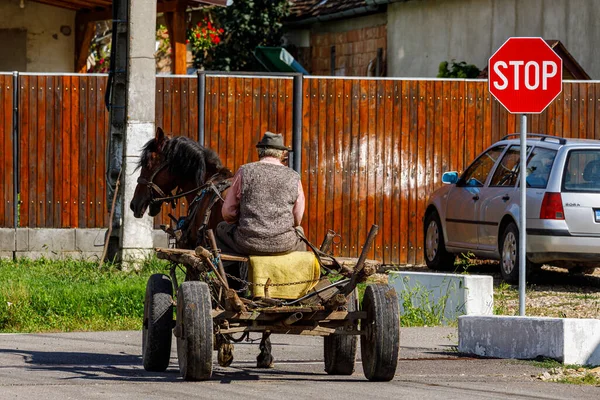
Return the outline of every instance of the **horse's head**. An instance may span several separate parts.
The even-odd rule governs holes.
[[[162,129],[158,127],[155,138],[147,142],[143,149],[138,166],[141,170],[130,206],[136,218],[141,218],[148,209],[149,216],[155,216],[160,212],[161,208],[162,202],[158,201],[154,201],[156,198],[165,197],[171,193],[177,186],[177,182],[176,177],[172,175],[168,166],[169,161],[163,152],[163,150],[170,139],[166,137]]]

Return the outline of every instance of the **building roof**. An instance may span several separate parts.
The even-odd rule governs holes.
[[[86,11],[90,12],[110,10],[112,6],[112,0],[26,0],[30,1],[63,8],[79,11]],[[226,5],[227,0],[186,0],[187,6],[214,5]],[[160,4],[168,5],[177,3],[177,0],[158,0],[157,3]]]
[[[331,14],[336,14],[341,12],[355,9],[368,7],[367,0],[292,0],[291,11],[289,19],[295,20],[299,20]]]
[[[575,59],[568,51],[561,41],[557,40],[545,40],[546,42],[556,53],[563,61],[563,80],[590,80],[591,78]],[[488,79],[488,67],[486,66],[476,78],[484,79]]]

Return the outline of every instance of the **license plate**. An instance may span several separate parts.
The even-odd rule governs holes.
[[[594,209],[595,215],[595,220],[596,222],[600,222],[600,209],[596,209],[595,211]]]

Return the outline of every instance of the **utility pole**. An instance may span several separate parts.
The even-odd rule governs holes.
[[[153,219],[147,215],[140,219],[135,219],[128,206],[132,198],[136,186],[135,171],[143,145],[154,136],[155,124],[155,63],[154,54],[156,37],[155,26],[157,5],[155,0],[114,0],[113,43],[115,50],[113,51],[114,61],[111,96],[111,126],[108,175],[109,187],[114,190],[117,175],[121,172],[120,185],[113,221],[113,232],[112,242],[118,259],[126,264],[136,264],[151,253],[153,246],[152,232],[153,228]],[[109,190],[110,205],[114,191]]]

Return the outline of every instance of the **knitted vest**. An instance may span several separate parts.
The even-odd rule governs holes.
[[[284,253],[292,250],[298,241],[294,228],[294,217],[292,211],[298,196],[298,190],[299,174],[286,166],[259,162],[242,165],[242,183],[240,209],[238,228],[235,232],[235,240],[241,246],[246,248],[250,254],[271,254]]]

